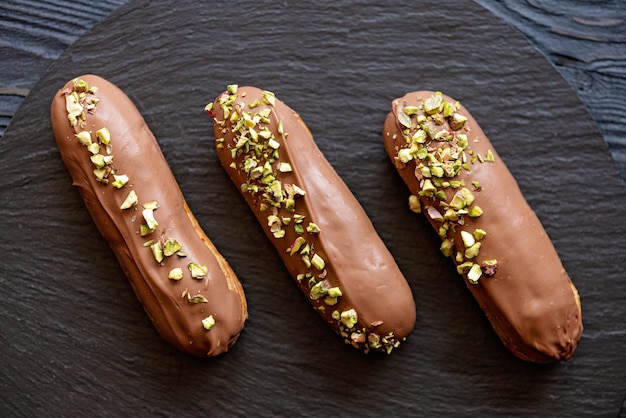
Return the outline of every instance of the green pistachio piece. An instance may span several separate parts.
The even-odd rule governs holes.
[[[263,94],[261,104],[263,104],[265,103],[270,105],[273,106],[275,105],[275,95],[273,92],[267,91],[263,91]]]
[[[432,206],[427,206],[426,209],[425,207],[427,215],[433,220],[438,221],[443,221],[444,219],[443,215],[440,213],[438,209]]]
[[[274,231],[273,234],[274,238],[279,239],[283,238],[286,234],[286,231],[283,229],[279,229],[281,230]]]
[[[326,305],[333,306],[337,304],[338,300],[338,298],[337,297],[333,297],[327,296],[329,297],[324,298],[324,302]]]
[[[311,264],[318,270],[323,270],[325,266],[325,262],[324,259],[317,254],[314,254],[312,258],[311,259]]]
[[[337,298],[342,296],[342,292],[340,288],[338,287],[330,287],[327,292],[329,297]]]
[[[167,258],[175,254],[181,249],[182,249],[182,244],[179,243],[179,242],[172,238],[168,238],[164,244],[164,249],[163,247],[164,254]]]
[[[460,191],[464,198],[466,203],[466,206],[471,206],[474,201],[475,198],[472,192],[466,188],[462,188]]]
[[[473,264],[469,271],[467,273],[467,277],[468,281],[472,284],[477,284],[479,280],[482,275],[482,271],[480,266],[477,264]]]
[[[227,92],[231,94],[231,95],[235,95],[236,94],[238,89],[238,85],[236,84],[230,84],[232,85],[227,85]]]
[[[82,131],[74,135],[76,136],[79,143],[85,146],[90,146],[92,143],[91,136],[90,132],[86,131]]]
[[[138,203],[138,197],[135,191],[131,190],[123,202],[120,207],[122,210],[130,208],[134,206]]]
[[[465,208],[467,204],[466,200],[465,199],[461,193],[457,192],[454,196],[449,204],[450,207],[457,210]]]
[[[307,225],[306,230],[307,232],[311,234],[318,234],[322,231],[321,230],[315,223],[311,222]]]
[[[209,316],[203,319],[202,322],[203,328],[207,330],[211,330],[214,326],[216,323],[215,319],[214,319],[213,315],[209,315]]]
[[[494,162],[494,156],[491,150],[488,150],[487,154],[484,159],[485,161],[490,162]]]
[[[483,214],[483,210],[478,206],[473,206],[470,210],[469,212],[469,216],[472,217],[479,217]]]
[[[100,152],[100,145],[97,143],[91,143],[91,144],[87,146],[87,148],[92,155],[99,154]]]
[[[306,241],[303,237],[299,236],[294,241],[287,251],[292,255],[296,254],[302,247],[306,242]]]
[[[156,200],[152,201],[150,201],[142,204],[142,205],[144,208],[145,209],[149,209],[154,210],[158,209],[159,206]]]
[[[444,256],[449,257],[453,254],[454,246],[454,241],[450,239],[445,239],[442,243],[440,247],[440,250]]]
[[[406,128],[410,128],[412,124],[411,119],[408,115],[401,110],[398,110],[396,113],[397,119],[400,124]]]
[[[444,102],[443,96],[440,92],[438,92],[424,101],[424,111],[430,115],[441,112],[443,110]]]
[[[208,303],[208,300],[203,295],[199,294],[192,296],[189,294],[187,294],[188,302],[191,303],[195,304],[202,303]]]
[[[498,264],[496,259],[490,259],[492,260],[488,260],[484,261],[480,267],[484,275],[488,277],[492,277],[497,271]]]
[[[109,129],[107,127],[103,127],[95,132],[96,137],[97,137],[102,144],[107,145],[110,143],[111,136],[110,133]]]
[[[90,156],[90,158],[93,164],[98,168],[103,168],[106,164],[107,166],[106,157],[101,154],[95,154]]]
[[[466,231],[461,231],[461,237],[465,248],[468,248],[474,245],[476,240],[472,234]]]
[[[350,309],[345,311],[341,312],[340,316],[340,320],[347,328],[351,329],[355,326],[358,321],[358,316],[355,310],[356,309]]]
[[[159,263],[163,261],[163,251],[162,244],[158,241],[149,246],[151,247],[150,248],[155,259],[158,263]]]
[[[312,300],[316,300],[326,296],[328,295],[328,290],[330,286],[327,280],[322,280],[311,287],[309,296]]]
[[[436,187],[433,184],[430,179],[426,179],[424,182],[424,184],[422,186],[421,192],[423,192],[425,194],[431,194],[437,191]]]
[[[418,113],[419,109],[417,106],[406,106],[403,108],[403,112],[407,115],[409,116],[414,115]]]
[[[481,244],[480,242],[476,242],[471,246],[465,249],[465,258],[470,259],[474,258],[478,255],[480,250]]]
[[[116,188],[121,188],[125,185],[126,185],[129,180],[128,176],[123,174],[121,175],[114,175],[114,180],[111,184]]]
[[[414,134],[412,137],[412,141],[416,143],[422,144],[426,142],[427,137],[427,133],[423,130],[422,129],[418,129]]]
[[[278,166],[278,170],[283,173],[292,172],[293,170],[291,164],[290,164],[287,162],[280,162]]]
[[[143,224],[141,225],[140,226],[140,236],[144,237],[154,232],[154,230],[149,228],[148,225],[144,224]]]
[[[447,118],[448,117],[452,116],[455,113],[456,109],[454,108],[454,104],[449,102],[444,102],[443,107],[443,116]]]
[[[171,269],[168,275],[168,278],[171,280],[177,281],[181,280],[183,276],[183,272],[182,268],[179,267]]]
[[[188,265],[188,269],[190,272],[192,277],[198,279],[202,278],[208,274],[208,268],[206,265],[202,265],[194,263],[189,263]]]
[[[158,223],[155,218],[154,215],[154,209],[150,208],[149,208],[142,210],[142,215],[145,221],[148,228],[153,231],[158,227]]]
[[[311,260],[309,256],[307,255],[303,255],[301,258],[303,262],[304,263],[306,268],[310,268],[311,266]]]
[[[458,113],[456,113],[450,118],[449,123],[450,127],[455,131],[459,130],[464,126],[468,119],[464,116]]]
[[[421,205],[420,201],[418,197],[414,195],[410,195],[408,201],[410,210],[416,213],[420,213],[421,211]]]
[[[470,261],[467,261],[457,265],[457,272],[460,274],[467,274],[470,270],[474,264],[474,263]]]
[[[106,178],[110,172],[110,167],[104,167],[102,168],[97,168],[93,170],[94,176],[95,176],[97,181],[105,183],[108,182],[108,178],[107,180]]]
[[[473,235],[476,240],[480,240],[486,236],[486,234],[487,234],[485,230],[479,228],[474,230]]]
[[[401,162],[405,164],[412,160],[414,158],[409,148],[403,148],[398,151],[398,158]]]

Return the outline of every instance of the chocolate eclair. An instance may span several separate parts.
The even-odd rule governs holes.
[[[578,344],[582,331],[580,298],[543,226],[524,198],[515,180],[476,121],[460,103],[439,92],[416,91],[392,101],[392,108],[385,121],[383,135],[385,148],[392,162],[411,192],[408,205],[412,211],[424,214],[441,239],[441,252],[453,259],[457,269],[506,347],[523,360],[539,363],[547,363],[570,358]]]
[[[68,82],[54,96],[51,106],[52,130],[62,158],[95,224],[112,249],[139,300],[156,328],[163,338],[180,350],[199,357],[215,356],[228,350],[237,339],[247,317],[247,306],[242,287],[234,272],[203,231],[189,208],[153,134],[132,102],[117,86],[96,75],[84,75]]]
[[[231,85],[205,108],[213,118],[215,143],[220,162],[249,205],[297,284],[318,313],[347,343],[366,352],[377,351],[390,352],[413,331],[416,314],[415,305],[411,290],[392,256],[378,235],[362,207],[320,151],[308,129],[297,113],[275,97],[274,93],[256,88]]]

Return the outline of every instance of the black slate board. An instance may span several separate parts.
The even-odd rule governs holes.
[[[72,45],[45,74],[19,110],[0,144],[0,253],[0,324],[0,416],[116,415],[235,416],[355,416],[478,416],[595,415],[616,416],[626,389],[626,336],[623,270],[626,251],[626,195],[605,144],[582,104],[554,69],[520,35],[478,5],[450,0],[414,3],[395,1],[283,1],[269,5],[243,1],[203,4],[190,0],[173,2],[131,1]],[[407,192],[384,154],[380,131],[391,100],[408,90],[439,89],[462,101],[478,120],[518,180],[525,195],[541,219],[583,297],[585,331],[579,349],[569,362],[542,367],[522,362],[505,350],[448,261],[438,253],[438,239],[424,220],[406,209]],[[209,360],[190,358],[167,345],[153,329],[111,253],[89,217],[61,161],[51,133],[48,113],[51,97],[66,80],[85,72],[95,72],[118,84],[133,99],[155,133],[189,203],[208,235],[232,264],[246,289],[251,315],[238,343],[228,354]],[[327,328],[293,284],[275,252],[219,164],[212,146],[211,122],[202,109],[229,83],[249,84],[268,89],[300,113],[325,155],[358,197],[411,284],[418,307],[418,322],[408,341],[390,356],[366,356],[347,346]]]

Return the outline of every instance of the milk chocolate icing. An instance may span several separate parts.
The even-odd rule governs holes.
[[[129,98],[116,86],[96,75],[85,75],[67,83],[54,97],[51,107],[52,128],[62,158],[97,227],[111,247],[149,317],[163,338],[182,351],[201,357],[212,356],[225,352],[236,341],[247,317],[247,309],[242,287],[233,271],[202,230],[191,212],[154,136]]]
[[[415,321],[415,306],[411,291],[404,277],[361,206],[319,150],[305,124],[295,112],[269,92],[257,88],[231,86],[206,108],[213,119],[217,153],[223,166],[249,205],[297,284],[320,315],[347,343],[365,351],[391,351],[412,331]]]
[[[411,192],[410,206],[414,211],[423,213],[440,236],[442,252],[453,259],[469,288],[507,348],[524,360],[541,363],[570,359],[582,334],[580,301],[578,293],[569,278],[551,241],[536,215],[526,202],[516,182],[477,123],[465,108],[448,96],[428,91],[411,92],[392,102],[392,109],[385,121],[383,134],[386,151]]]

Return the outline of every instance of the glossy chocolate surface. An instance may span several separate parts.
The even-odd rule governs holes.
[[[459,106],[457,113],[467,118],[461,129],[452,129],[450,116],[442,119],[432,129],[447,132],[451,137],[434,139],[429,135],[423,145],[430,153],[453,147],[461,134],[466,134],[468,142],[464,152],[466,168],[462,168],[455,176],[439,179],[461,181],[474,197],[473,205],[468,205],[468,209],[479,206],[484,214],[474,217],[467,214],[441,240],[454,241],[451,257],[458,266],[469,259],[456,259],[455,254],[467,251],[460,231],[473,232],[478,229],[486,232],[477,255],[469,262],[481,265],[489,260],[498,260],[495,275],[485,267],[476,285],[470,282],[467,274],[463,274],[467,285],[505,345],[515,354],[525,360],[541,363],[570,359],[582,334],[580,302],[577,292],[569,278],[550,239],[537,217],[524,198],[515,180],[477,123],[464,107]],[[413,135],[420,129],[416,121],[421,116],[425,122],[428,118],[422,103],[435,96],[434,92],[420,91],[410,93],[392,102],[392,109],[386,119],[383,134],[386,151],[413,195],[420,195],[421,210],[435,230],[439,230],[444,222],[440,216],[445,213],[459,187],[440,188],[445,194],[445,200],[429,196],[423,192],[425,182],[435,178],[425,178],[417,165],[423,160],[415,158],[402,162],[398,151],[407,152],[411,145]],[[447,102],[454,104],[455,100],[447,96],[443,96]],[[403,109],[420,108],[417,114]],[[407,140],[403,131],[412,139]]]
[[[113,250],[146,312],[163,338],[181,350],[200,357],[212,356],[225,352],[237,339],[247,316],[247,308],[241,285],[231,268],[204,233],[191,212],[154,136],[129,98],[115,85],[95,75],[86,75],[78,77],[92,87],[97,87],[96,93],[82,92],[88,99],[96,98],[95,109],[84,112],[85,118],[73,127],[68,118],[66,95],[76,90],[74,81],[69,82],[54,95],[51,107],[51,120],[55,138],[63,160],[96,225]],[[110,148],[101,143],[100,154],[114,157],[109,167],[129,178],[128,183],[119,189],[96,179],[90,151],[77,140],[76,134],[83,131],[90,132],[92,141],[97,142],[95,132],[105,126],[110,132]],[[180,252],[157,261],[148,243],[164,242],[171,237],[183,245]],[[151,233],[141,237],[140,226],[144,222],[142,204],[156,200],[158,207],[153,213],[159,226]],[[206,266],[209,270],[203,277],[193,278],[188,267],[190,263]],[[138,204],[128,209],[119,208],[132,189],[138,197]],[[179,281],[167,278],[173,268],[182,268],[182,277]],[[208,331],[203,324],[203,319],[213,316],[215,323]],[[113,180],[113,172],[108,177]]]
[[[310,132],[297,113],[272,95],[254,87],[241,87],[223,93],[214,102],[210,111],[213,117],[217,152],[222,165],[244,197],[298,285],[327,323],[350,344],[365,351],[380,350],[389,352],[413,330],[416,314],[414,301],[410,288],[392,256],[374,229],[373,225],[357,200],[319,150]],[[262,173],[278,180],[284,189],[296,185],[306,193],[302,196],[295,195],[295,210],[288,210],[284,202],[273,212],[263,195],[268,189],[260,182],[251,180],[250,165],[260,166],[270,162],[271,170]],[[295,224],[298,215],[303,216],[302,226],[307,227],[311,221],[319,227],[320,233],[296,232]],[[323,290],[321,298],[316,290],[324,280],[327,288],[340,288],[341,296],[334,298]],[[322,269],[315,266],[307,267],[301,257],[313,258],[317,254],[325,263]],[[281,224],[285,236],[269,225],[274,216],[287,220]],[[241,127],[241,121],[249,116],[253,119],[259,114],[266,114],[268,118]],[[292,251],[294,243],[300,238],[306,239],[307,244]],[[265,131],[276,142],[271,146],[267,145],[270,139],[261,137]],[[351,309],[357,313],[351,318],[359,320],[354,324],[349,323]],[[268,155],[259,155],[254,149],[264,149]],[[257,192],[250,191],[254,185],[260,186]],[[283,169],[285,163],[289,163],[290,169]],[[309,244],[311,251],[303,250]],[[272,153],[275,147],[278,155]]]

